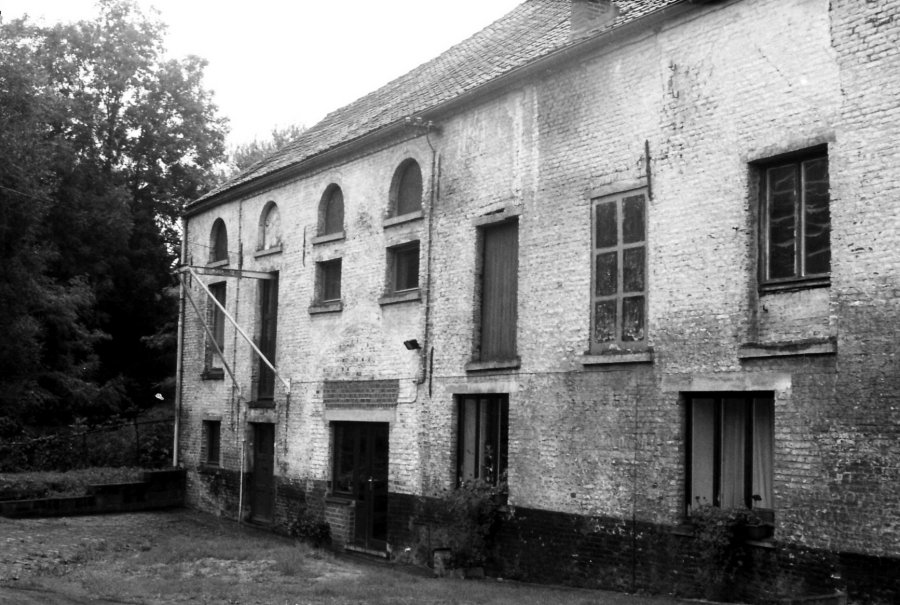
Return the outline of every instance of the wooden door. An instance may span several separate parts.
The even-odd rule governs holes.
[[[336,495],[344,494],[355,501],[355,521],[353,535],[354,545],[370,550],[382,551],[386,549],[388,517],[388,491],[389,423],[339,422],[335,424],[335,447],[334,490]]]
[[[253,423],[253,465],[250,483],[250,492],[251,520],[260,523],[271,523],[273,519],[274,505],[274,425],[269,423]]]

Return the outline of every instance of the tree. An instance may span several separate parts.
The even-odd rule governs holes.
[[[226,121],[217,116],[211,93],[203,87],[204,60],[192,56],[182,60],[163,59],[164,24],[142,13],[133,0],[100,0],[96,20],[42,27],[22,19],[0,24],[0,166],[0,273],[0,326],[5,336],[0,345],[0,415],[25,423],[67,423],[77,416],[97,418],[151,406],[158,386],[174,373],[173,339],[165,336],[176,324],[172,271],[179,242],[178,218],[184,203],[201,195],[212,185],[212,168],[223,159]]]
[[[242,172],[260,160],[266,157],[294,140],[306,130],[305,126],[299,125],[292,125],[284,128],[276,127],[272,129],[270,138],[261,140],[255,139],[252,142],[235,146],[230,153],[230,163],[233,167],[232,175]]]

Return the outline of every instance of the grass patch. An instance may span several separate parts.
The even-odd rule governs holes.
[[[144,469],[133,467],[112,468],[108,467],[97,467],[63,472],[44,471],[40,472],[0,473],[0,500],[23,499],[85,495],[88,486],[94,484],[135,482],[141,480]]]

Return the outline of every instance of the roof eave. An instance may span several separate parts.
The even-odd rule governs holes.
[[[537,72],[553,68],[565,61],[581,57],[596,51],[623,37],[696,9],[710,1],[681,0],[673,4],[615,28],[600,32],[581,41],[560,48],[436,105],[417,113],[421,117],[434,120],[461,107],[503,91],[511,84],[531,77]],[[272,187],[280,182],[295,178],[335,159],[401,133],[411,127],[406,119],[401,119],[337,145],[293,164],[262,175],[190,204],[183,211],[184,217],[189,218],[224,203],[246,197]]]

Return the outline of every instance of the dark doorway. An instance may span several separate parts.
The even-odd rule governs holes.
[[[250,482],[250,495],[251,521],[259,523],[271,523],[273,519],[274,501],[274,425],[269,423],[252,423],[253,433],[253,463]]]
[[[387,530],[388,479],[388,451],[389,423],[345,422],[335,422],[334,427],[334,472],[333,490],[335,495],[343,495],[356,500],[353,544],[369,550],[382,551],[386,550]]]

